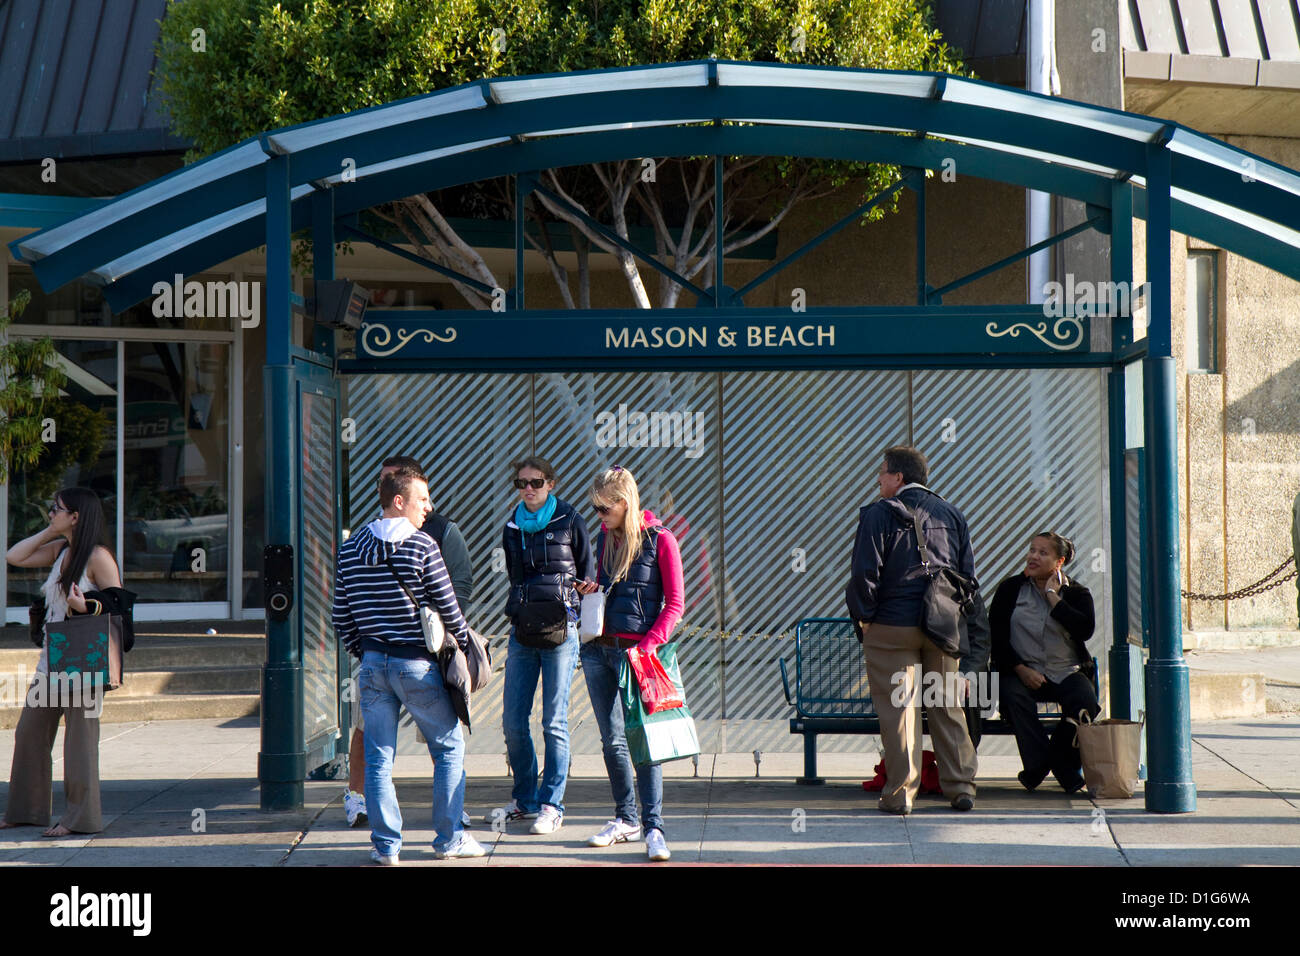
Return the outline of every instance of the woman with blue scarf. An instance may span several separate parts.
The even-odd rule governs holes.
[[[513,483],[521,498],[504,528],[503,543],[511,589],[505,612],[512,622],[503,688],[503,728],[514,784],[510,803],[487,814],[486,822],[497,824],[533,818],[530,833],[541,834],[556,832],[562,824],[564,795],[570,759],[567,713],[579,648],[577,619],[581,600],[574,584],[595,578],[587,526],[574,508],[552,494],[556,481],[555,471],[544,458],[530,456],[512,464]],[[539,787],[537,758],[529,727],[530,711],[540,676],[543,690],[544,767]]]

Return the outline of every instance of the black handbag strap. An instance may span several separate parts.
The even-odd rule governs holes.
[[[927,547],[923,530],[919,511],[904,506],[913,521],[913,526],[922,562],[923,567],[928,573],[930,564],[929,552]]]
[[[390,557],[385,557],[385,562],[403,590],[416,608],[417,612],[424,607],[416,598],[414,594],[402,578],[398,572]]]

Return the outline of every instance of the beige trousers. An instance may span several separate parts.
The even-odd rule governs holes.
[[[921,769],[921,705],[924,700],[929,717],[929,729],[934,745],[942,790],[949,801],[962,793],[974,797],[977,759],[968,731],[964,712],[958,700],[933,701],[926,696],[926,675],[935,675],[945,688],[953,683],[948,674],[957,674],[960,662],[943,654],[919,628],[872,623],[863,643],[870,692],[879,718],[887,781],[880,798],[881,809],[910,809],[919,790]],[[915,688],[910,706],[904,689]]]
[[[16,729],[8,799],[4,820],[13,824],[48,826],[52,813],[52,751],[60,719],[64,720],[63,772],[66,808],[60,822],[71,831],[82,833],[99,832],[103,828],[101,806],[98,755],[100,721],[81,706],[33,705],[29,699],[25,704]]]

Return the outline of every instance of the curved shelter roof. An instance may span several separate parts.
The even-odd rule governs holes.
[[[32,264],[41,286],[51,290],[79,277],[103,286],[106,300],[119,311],[148,296],[155,281],[197,272],[264,243],[268,159],[288,155],[293,229],[310,224],[312,192],[331,188],[337,217],[405,196],[508,174],[597,161],[669,155],[759,155],[840,158],[939,169],[950,158],[960,173],[1045,191],[1109,208],[1115,182],[1134,184],[1134,215],[1145,216],[1148,175],[1160,183],[1169,169],[1172,227],[1300,279],[1300,173],[1172,122],[943,74],[725,61],[697,61],[606,70],[485,80],[255,136],[79,216],[10,243],[15,258]]]

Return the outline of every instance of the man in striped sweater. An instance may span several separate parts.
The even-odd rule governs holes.
[[[435,656],[426,650],[418,608],[406,593],[408,589],[420,604],[437,608],[449,637],[466,647],[469,634],[436,542],[418,529],[431,509],[425,476],[412,469],[400,468],[380,480],[382,516],[352,535],[339,550],[333,616],[336,633],[348,651],[362,662],[357,677],[365,728],[366,802],[372,829],[371,860],[382,865],[396,865],[401,845],[401,815],[391,777],[400,707],[404,705],[424,736],[434,763],[432,820],[436,835],[433,850],[438,859],[482,856],[485,850],[462,829],[465,777],[463,769],[464,740]]]

